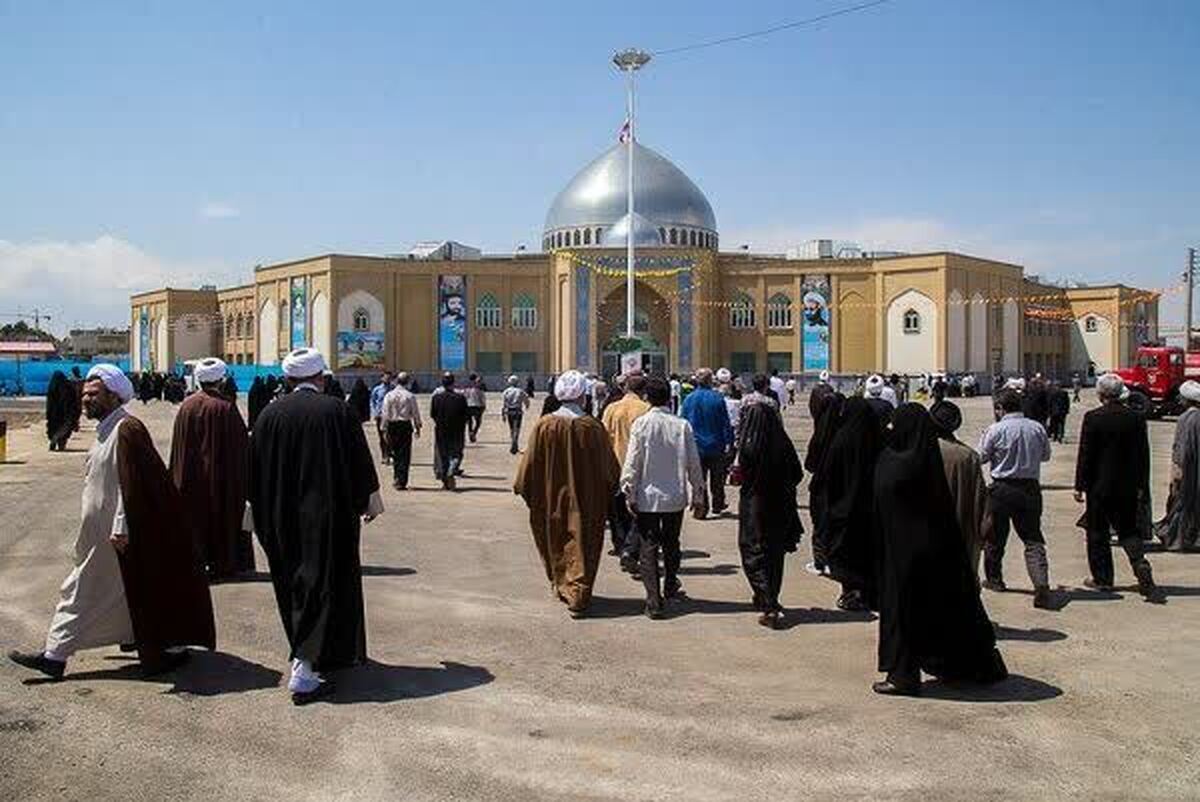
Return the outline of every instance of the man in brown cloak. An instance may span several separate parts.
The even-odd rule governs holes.
[[[68,658],[79,650],[118,644],[134,643],[147,676],[172,670],[187,657],[178,647],[193,645],[215,648],[215,628],[209,590],[194,551],[192,532],[177,492],[145,426],[122,407],[135,395],[131,382],[116,366],[98,363],[88,373],[82,402],[88,418],[98,421],[96,441],[88,453],[82,499],[82,520],[75,547],[75,566],[65,581],[43,651],[10,653],[10,660],[58,680],[63,676]]]
[[[555,395],[562,404],[557,410],[538,419],[531,433],[514,482],[514,492],[522,496],[529,508],[532,533],[554,593],[567,607],[573,618],[583,617],[590,603],[594,581],[603,550],[605,522],[610,499],[617,488],[620,470],[604,427],[593,417],[584,414],[581,404],[588,384],[585,375],[573,370],[560,375],[555,384]]]
[[[192,519],[209,580],[222,580],[255,570],[254,556],[250,533],[243,531],[248,487],[249,440],[245,423],[236,405],[222,391],[227,367],[221,359],[209,358],[199,361],[193,372],[202,390],[187,398],[181,406],[175,421],[170,458],[170,470],[188,515]]]
[[[951,402],[943,400],[934,403],[929,411],[936,431],[946,478],[949,486],[958,524],[966,544],[972,575],[977,578],[979,562],[984,544],[991,534],[992,520],[988,490],[983,476],[982,463],[978,453],[955,438],[954,434],[962,424],[961,410]]]

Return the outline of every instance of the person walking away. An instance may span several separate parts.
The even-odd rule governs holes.
[[[46,428],[50,451],[63,451],[72,433],[77,429],[80,412],[79,396],[74,385],[62,371],[55,370],[47,387],[45,408],[46,420]]]
[[[530,398],[526,391],[522,390],[519,386],[519,378],[515,375],[511,375],[508,380],[508,386],[502,394],[502,415],[510,428],[510,453],[516,455],[519,450],[518,445],[524,412],[530,407]]]
[[[1035,421],[1046,428],[1049,419],[1050,411],[1050,394],[1046,385],[1040,374],[1036,374],[1028,383],[1024,390],[1022,397],[1022,411],[1027,419]]]
[[[435,477],[443,482],[443,489],[456,490],[456,477],[462,474],[461,466],[464,448],[464,437],[470,416],[467,399],[454,390],[455,379],[452,373],[447,372],[442,377],[441,391],[434,394],[431,400],[430,415],[435,427],[433,464]]]
[[[1177,421],[1172,451],[1171,482],[1165,517],[1154,525],[1154,533],[1165,549],[1172,551],[1188,551],[1196,549],[1200,540],[1200,383],[1190,379],[1181,385],[1179,393],[1186,408]]]
[[[954,434],[962,425],[962,415],[958,405],[948,401],[934,403],[929,411],[938,439],[938,444],[959,530],[965,543],[972,576],[978,581],[978,570],[983,544],[992,537],[992,521],[988,491],[980,457],[973,449],[957,439]]]
[[[809,510],[813,528],[811,540],[812,561],[805,569],[817,575],[825,575],[827,570],[828,535],[826,517],[828,501],[825,477],[821,468],[838,428],[843,407],[846,401],[844,396],[827,385],[823,384],[815,388],[810,399],[810,411],[814,420],[814,432],[806,450],[803,467],[809,473]]]
[[[478,374],[472,373],[468,378],[468,382],[464,392],[468,414],[467,423],[467,433],[471,443],[475,443],[481,425],[484,412],[486,408],[486,399],[484,385]]]
[[[1065,389],[1056,382],[1050,385],[1048,392],[1048,433],[1052,441],[1062,443],[1065,435],[1065,422],[1069,412],[1071,402],[1070,397]]]
[[[634,422],[650,410],[650,406],[644,399],[646,380],[641,374],[632,374],[625,379],[625,394],[622,399],[609,405],[604,411],[602,422],[608,436],[617,465],[625,465],[630,434]],[[609,525],[613,549],[619,557],[622,569],[631,574],[639,573],[641,543],[638,536],[638,526],[636,516],[631,512],[630,499],[618,485],[610,504]]]
[[[255,559],[251,535],[244,524],[248,494],[249,440],[246,425],[235,402],[228,399],[221,390],[228,369],[221,359],[209,357],[196,364],[193,375],[200,388],[183,402],[175,419],[169,463],[172,478],[194,527],[209,580],[217,582],[254,572]]]
[[[1147,601],[1161,601],[1161,594],[1154,581],[1151,565],[1145,557],[1143,541],[1137,523],[1139,492],[1148,494],[1150,477],[1150,451],[1145,419],[1122,404],[1121,395],[1125,385],[1119,376],[1110,373],[1101,376],[1097,382],[1097,393],[1102,406],[1086,413],[1083,419],[1076,465],[1074,495],[1077,502],[1086,503],[1087,556],[1091,576],[1084,585],[1098,590],[1111,591],[1115,580],[1109,533],[1110,527],[1116,531],[1118,542],[1127,555],[1141,594]]]
[[[1033,604],[1036,608],[1050,609],[1052,605],[1049,584],[1049,567],[1041,521],[1043,506],[1040,478],[1041,464],[1049,461],[1051,454],[1049,439],[1042,425],[1025,417],[1021,411],[1022,397],[1013,388],[1004,388],[995,397],[996,422],[983,433],[978,450],[982,461],[988,466],[992,481],[990,499],[993,518],[993,536],[984,547],[985,588],[998,592],[1006,590],[1002,567],[1011,524],[1024,544],[1026,568],[1034,588]]]
[[[532,374],[527,377],[525,388],[526,395],[528,396],[531,401],[535,399],[536,392],[535,382]]]
[[[884,397],[885,383],[880,375],[871,375],[865,383],[865,397],[870,408],[876,415],[882,428],[887,425],[896,407]]]
[[[566,605],[573,619],[585,616],[588,609],[604,543],[604,526],[610,501],[618,483],[621,470],[601,422],[583,413],[582,402],[586,389],[586,376],[570,369],[559,376],[553,389],[562,406],[537,420],[532,429],[514,481],[514,490],[528,505],[532,535],[553,593]]]
[[[215,627],[209,588],[195,554],[192,532],[177,492],[144,424],[123,407],[135,396],[131,382],[115,365],[100,363],[88,370],[83,391],[83,408],[88,418],[97,422],[96,439],[88,453],[82,493],[82,518],[74,549],[74,566],[60,590],[60,597],[42,650],[9,653],[12,662],[56,680],[63,678],[68,660],[80,650],[134,643],[145,677],[176,669],[188,656],[180,647],[195,646],[215,649]]]
[[[787,401],[788,406],[794,405],[795,401],[796,386],[796,382],[793,377],[789,377],[785,383],[785,388],[787,393],[788,403]]]
[[[405,490],[408,486],[411,462],[413,437],[419,438],[422,425],[422,420],[416,395],[410,390],[411,382],[407,373],[400,372],[396,386],[384,397],[381,412],[381,421],[385,429],[386,439],[390,449],[390,460],[393,470],[393,487],[398,490]]]
[[[1081,378],[1078,372],[1072,373],[1073,400],[1075,403],[1079,402],[1081,397],[1081,389],[1082,383]]]
[[[725,494],[725,484],[730,451],[733,444],[733,430],[723,397],[712,388],[713,372],[707,368],[701,368],[696,373],[697,388],[686,397],[682,409],[682,416],[688,420],[694,432],[703,469],[712,499],[705,495],[703,506],[697,505],[694,509],[694,516],[702,519],[708,511],[717,516],[727,509]]]
[[[861,398],[850,398],[845,402],[837,428],[819,469],[825,492],[824,521],[825,560],[828,575],[842,585],[837,607],[847,611],[863,611],[877,607],[877,582],[876,513],[872,498],[875,465],[882,447],[882,427],[869,402]]]
[[[773,394],[773,396],[777,402],[781,411],[785,405],[786,391],[786,382],[780,377],[778,368],[771,368],[769,379],[769,394]]]
[[[994,628],[980,600],[979,590],[969,566],[964,539],[958,529],[955,505],[947,482],[933,422],[922,404],[908,403],[897,409],[888,441],[879,458],[874,479],[874,502],[878,510],[880,554],[880,583],[878,668],[887,678],[873,685],[874,692],[885,695],[920,695],[922,670],[943,680],[993,684],[1009,676],[996,644]]]
[[[384,511],[375,466],[363,428],[354,411],[340,399],[323,394],[325,360],[318,349],[304,348],[291,351],[282,362],[289,393],[268,406],[258,418],[251,437],[250,493],[255,532],[268,560],[276,601],[290,650],[291,669],[288,687],[295,705],[304,705],[331,692],[334,685],[326,673],[365,663],[367,655],[360,555],[361,522],[369,522]]]
[[[682,385],[677,374],[671,373],[669,380],[669,384],[671,391],[671,409],[674,414],[678,414],[680,409],[682,390]]]
[[[779,408],[777,400],[773,397],[770,394],[768,377],[764,374],[755,374],[752,379],[752,391],[744,395],[742,401],[742,406],[748,406],[757,403],[764,403],[774,407],[778,412]]]
[[[389,464],[391,460],[391,450],[387,437],[387,428],[382,418],[383,400],[393,387],[392,373],[385,371],[381,376],[380,380],[370,391],[370,415],[375,424],[380,450],[382,464]]]
[[[370,401],[371,393],[363,378],[359,377],[355,380],[347,401],[360,423],[365,423],[371,418]]]
[[[704,497],[704,481],[700,460],[691,426],[688,421],[669,412],[670,387],[662,378],[652,377],[646,381],[644,390],[649,410],[635,419],[629,431],[627,449],[620,478],[620,488],[629,510],[636,517],[639,536],[639,569],[646,593],[645,615],[653,619],[662,617],[664,601],[672,601],[683,594],[678,575],[681,561],[680,536],[684,511],[689,504],[688,487],[694,504]],[[661,555],[664,569],[660,587],[659,560]]]
[[[760,613],[759,624],[779,630],[784,620],[784,610],[779,601],[786,553],[796,551],[803,529],[796,507],[796,489],[803,477],[803,470],[791,438],[786,434],[779,413],[766,404],[753,404],[743,412],[738,449],[738,461],[743,474],[739,490],[738,543],[744,572],[752,590],[752,605]]]

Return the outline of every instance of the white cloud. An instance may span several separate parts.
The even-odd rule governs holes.
[[[200,212],[200,216],[207,219],[228,219],[240,217],[240,210],[230,204],[221,202],[210,202],[201,207]]]
[[[105,234],[91,241],[77,242],[50,241],[18,243],[0,239],[0,298],[4,299],[4,311],[28,310],[36,306],[52,315],[51,329],[61,334],[74,325],[126,325],[129,317],[129,296],[133,293],[169,286],[187,288],[209,283],[224,284],[237,282],[239,270],[224,264],[212,262],[171,262],[155,256],[127,241]]]

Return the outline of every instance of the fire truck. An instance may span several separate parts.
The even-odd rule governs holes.
[[[1141,394],[1146,398],[1148,414],[1152,417],[1175,414],[1182,411],[1179,395],[1180,386],[1188,379],[1200,380],[1200,351],[1186,351],[1179,347],[1156,343],[1139,346],[1132,365],[1115,371],[1124,381],[1131,392]]]

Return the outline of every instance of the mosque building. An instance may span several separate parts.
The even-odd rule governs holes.
[[[1043,374],[1065,378],[1072,372],[1093,375],[1128,363],[1140,343],[1158,338],[1158,293],[1117,285],[1065,287],[1041,283],[1017,264],[946,251],[910,254],[865,252],[820,241],[792,254],[768,254],[722,248],[717,218],[702,190],[669,159],[635,142],[635,214],[626,215],[627,153],[624,144],[615,145],[582,169],[554,199],[546,216],[541,253],[487,254],[455,242],[424,243],[401,256],[326,254],[256,268],[249,284],[231,288],[159,289],[131,296],[130,349],[133,369],[167,371],[187,360],[217,354],[232,364],[276,365],[293,347],[317,346],[337,372],[401,369],[419,374],[472,371],[487,375],[556,373],[572,367],[604,375],[617,372],[621,353],[637,349],[650,370],[684,373],[702,366],[726,366],[738,373],[908,373]],[[626,237],[631,230],[636,247],[635,344],[626,339]]]

